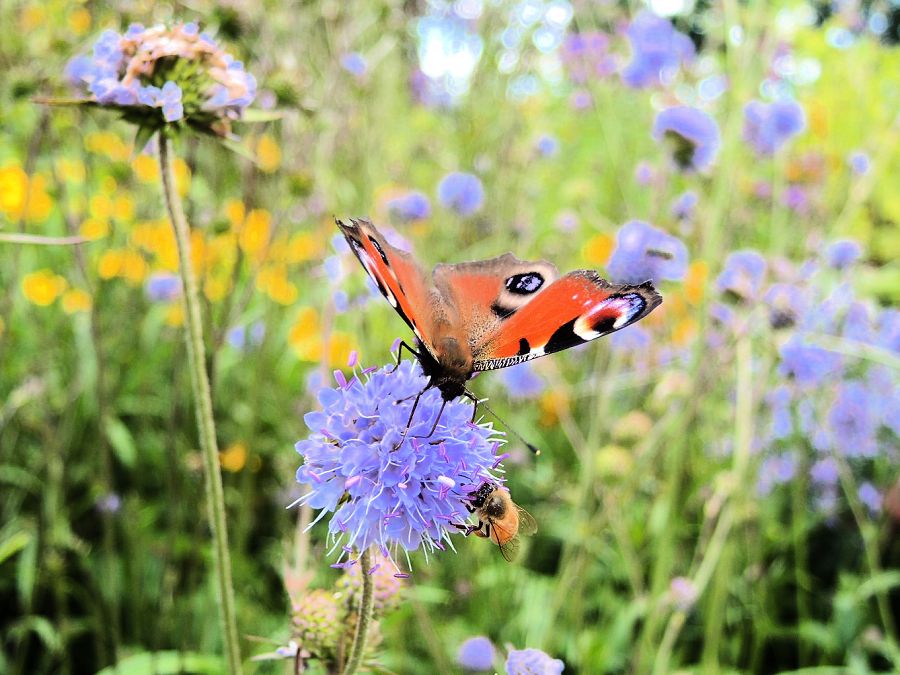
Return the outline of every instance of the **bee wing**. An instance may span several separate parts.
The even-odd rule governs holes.
[[[499,547],[502,555],[507,562],[513,562],[518,555],[520,547],[520,541],[517,536],[510,539],[504,544]]]
[[[525,510],[517,505],[519,521],[519,529],[518,534],[523,535],[532,535],[536,533],[538,528],[536,520]]]

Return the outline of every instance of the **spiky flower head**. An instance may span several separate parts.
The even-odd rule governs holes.
[[[553,658],[541,650],[530,648],[521,650],[510,650],[505,664],[507,675],[558,675],[564,671],[564,664],[561,660]]]
[[[343,630],[341,619],[345,611],[332,591],[321,590],[312,590],[301,597],[293,607],[292,616],[292,631],[294,639],[305,649],[314,655],[323,656],[334,652]]]
[[[374,556],[373,564],[369,571],[373,582],[374,610],[377,615],[381,615],[399,606],[401,588],[403,584],[402,580],[394,575],[395,570],[390,561],[379,553]],[[363,584],[363,574],[360,565],[352,565],[345,568],[344,573],[337,583],[337,587],[342,591],[357,599],[361,597]]]
[[[299,501],[321,511],[314,523],[328,515],[332,552],[340,548],[338,567],[354,565],[353,553],[374,546],[392,562],[398,547],[410,552],[424,546],[426,553],[441,550],[468,517],[467,497],[486,481],[497,482],[499,436],[489,424],[471,424],[472,407],[459,400],[448,401],[433,432],[429,435],[442,406],[442,396],[436,388],[426,389],[429,381],[418,365],[405,360],[398,368],[366,369],[348,379],[339,371],[335,373],[339,386],[319,390],[318,400],[323,410],[307,413],[304,418],[311,435],[295,445],[305,463],[298,469],[297,480],[311,488]],[[421,394],[408,430],[404,435],[416,398]]]
[[[239,118],[256,96],[256,82],[240,61],[236,60],[194,23],[180,23],[171,28],[159,25],[149,28],[133,23],[123,35],[111,29],[104,31],[94,45],[91,55],[76,56],[67,64],[66,73],[71,83],[97,105],[119,109],[127,119],[149,129],[158,129],[169,123],[185,122],[203,131],[225,136],[230,132],[230,121]]]

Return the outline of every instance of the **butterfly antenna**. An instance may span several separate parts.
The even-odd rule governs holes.
[[[477,404],[481,406],[485,409],[505,427],[507,431],[517,438],[521,442],[536,456],[540,455],[541,453],[540,449],[527,441],[488,406],[484,400],[476,399],[472,399],[477,401]]]

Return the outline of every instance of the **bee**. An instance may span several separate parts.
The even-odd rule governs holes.
[[[518,535],[533,535],[537,530],[537,524],[533,517],[526,511],[513,502],[509,495],[508,491],[490,482],[484,482],[469,498],[469,510],[479,518],[478,525],[470,525],[465,528],[466,536],[473,533],[480,537],[489,538],[498,545],[505,560],[511,562],[518,553],[519,545]]]

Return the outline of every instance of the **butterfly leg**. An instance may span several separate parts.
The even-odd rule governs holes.
[[[390,372],[392,373],[396,371],[399,367],[402,357],[403,348],[405,347],[412,355],[419,359],[421,358],[420,354],[404,341],[401,341],[398,346],[397,361],[394,367]]]
[[[436,427],[440,420],[445,406],[447,402],[445,399],[442,403],[441,407],[430,431],[427,435],[413,436],[413,438],[430,438],[433,434],[436,429]],[[408,431],[409,426],[407,426]]]
[[[473,410],[472,417],[470,423],[474,424],[476,419],[477,411],[478,406],[480,401],[473,393],[466,389],[463,393],[463,396],[473,401]]]

